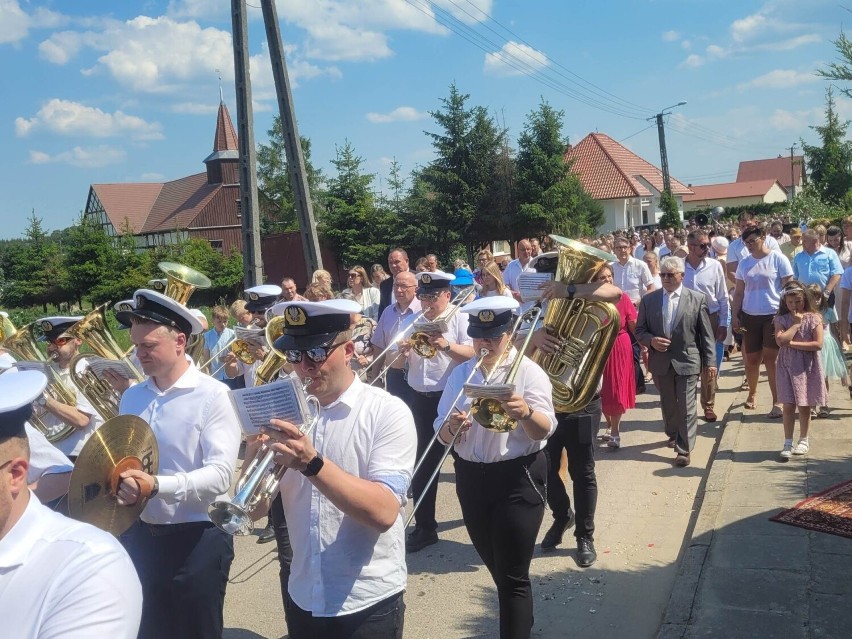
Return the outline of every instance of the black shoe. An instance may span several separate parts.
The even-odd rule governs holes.
[[[275,532],[272,524],[268,524],[258,535],[257,544],[262,544],[270,542],[275,540]]]
[[[570,516],[566,519],[556,519],[544,536],[541,543],[541,548],[543,552],[552,552],[556,547],[562,543],[562,539],[565,531],[571,528],[575,525],[575,513],[571,512]]]
[[[587,537],[580,537],[577,541],[578,550],[577,555],[577,564],[581,567],[589,567],[595,563],[597,557],[593,542]]]
[[[428,546],[436,544],[438,541],[437,531],[433,530],[427,530],[419,528],[415,528],[407,537],[406,542],[406,552],[417,552]]]

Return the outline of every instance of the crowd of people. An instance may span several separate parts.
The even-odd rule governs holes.
[[[123,467],[113,486],[119,506],[145,506],[119,543],[88,525],[71,521],[51,511],[68,491],[69,475],[87,441],[110,416],[74,387],[72,369],[87,367],[77,317],[44,317],[37,322],[49,359],[42,370],[17,370],[21,352],[0,353],[0,489],[0,555],[22,557],[0,572],[0,610],[37,636],[42,628],[90,628],[113,637],[221,637],[224,599],[234,553],[233,535],[209,519],[208,507],[227,498],[244,444],[242,474],[258,450],[271,450],[285,472],[268,504],[252,514],[260,523],[258,543],[276,541],[286,622],[290,637],[401,638],[405,615],[406,555],[439,543],[439,465],[451,453],[455,469],[455,490],[469,536],[496,587],[501,638],[529,638],[534,619],[530,564],[546,509],[552,513],[540,550],[553,551],[573,527],[578,567],[595,565],[596,451],[600,446],[615,452],[631,443],[623,428],[638,396],[653,382],[659,394],[664,434],[676,468],[690,465],[699,416],[715,422],[717,378],[724,361],[738,348],[744,353],[746,410],[754,410],[760,368],[766,369],[773,404],[768,417],[783,420],[782,458],[808,454],[810,419],[828,414],[827,384],[847,382],[842,350],[850,338],[851,218],[840,228],[790,228],[743,213],[734,226],[616,233],[585,241],[600,264],[591,282],[547,281],[530,293],[528,275],[555,274],[560,246],[533,238],[520,240],[513,261],[481,249],[472,268],[461,259],[443,269],[434,253],[412,261],[404,248],[393,248],[384,265],[352,266],[338,292],[328,271],[315,271],[302,293],[292,277],[246,289],[241,299],[203,314],[159,292],[143,288],[115,306],[116,318],[128,331],[134,351],[127,359],[139,379],[106,376],[118,399],[117,414],[142,417],[159,445],[159,468]],[[536,354],[579,358],[549,325],[520,321],[532,307],[559,303],[564,308],[606,307],[611,337],[579,403],[566,402]],[[278,380],[315,399],[319,408],[312,431],[275,418],[259,434],[243,432],[228,393]],[[52,591],[26,600],[8,595],[38,572],[38,580],[60,578],[68,597],[80,597],[80,611],[96,597],[102,604],[84,619]],[[111,566],[82,586],[79,561]],[[475,403],[476,389],[491,394],[501,388],[492,404]],[[63,385],[72,397],[44,393]],[[71,540],[86,540],[74,553],[67,550]],[[570,479],[570,493],[559,472],[563,464]],[[794,446],[795,416],[801,429]]]

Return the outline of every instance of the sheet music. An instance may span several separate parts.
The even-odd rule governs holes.
[[[422,331],[428,333],[445,333],[448,329],[448,325],[445,319],[438,319],[434,321],[423,320],[415,322],[414,327],[414,332]]]
[[[47,362],[39,361],[20,361],[15,363],[14,367],[20,371],[26,371],[35,370],[43,373],[48,375],[48,366]]]
[[[521,274],[518,279],[518,286],[523,302],[533,302],[540,299],[542,292],[539,288],[541,285],[554,279],[554,274],[550,273],[541,273],[527,272]]]
[[[234,328],[236,339],[262,345],[266,345],[266,338],[264,330],[257,328],[247,328],[238,326]]]
[[[514,393],[516,388],[514,384],[469,384],[464,384],[464,393],[466,397],[473,398],[481,398],[479,397],[494,398],[500,400],[506,400]]]
[[[122,377],[129,380],[136,380],[136,376],[130,366],[126,361],[118,360],[112,360],[97,356],[92,356],[86,355],[86,361],[89,368],[96,373],[99,378],[103,378],[105,370],[110,370]]]
[[[264,385],[230,391],[229,395],[237,413],[244,434],[248,436],[260,434],[261,427],[270,425],[270,420],[274,418],[290,422],[299,426],[303,425],[308,419],[308,409],[302,393],[297,391],[292,378],[286,377]]]

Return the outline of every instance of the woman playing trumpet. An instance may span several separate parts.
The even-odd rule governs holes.
[[[546,372],[526,357],[520,363],[514,381],[514,390],[508,391],[500,403],[507,416],[517,421],[517,427],[507,432],[494,432],[485,428],[471,418],[469,398],[457,407],[451,405],[474,364],[473,359],[457,367],[450,376],[438,408],[439,417],[433,424],[444,444],[454,443],[456,488],[465,524],[473,544],[489,571],[497,587],[500,615],[500,639],[529,638],[533,622],[533,604],[529,570],[537,534],[543,518],[546,496],[547,460],[544,453],[545,441],[556,427],[551,384]],[[469,316],[468,332],[476,351],[487,349],[482,366],[470,381],[481,384],[487,379],[501,381],[517,357],[522,357],[510,343],[513,312],[519,305],[514,299],[503,297],[477,299],[460,310]]]

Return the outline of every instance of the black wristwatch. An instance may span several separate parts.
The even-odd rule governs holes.
[[[311,477],[317,475],[322,468],[324,464],[324,459],[318,452],[315,457],[309,462],[305,470],[301,471],[303,475],[307,477]]]
[[[153,476],[154,484],[151,493],[150,492],[149,498],[153,498],[158,494],[159,490],[159,483],[156,475]]]
[[[451,348],[451,344],[448,342],[446,347],[442,348],[441,351],[444,352],[450,352]]]
[[[575,284],[571,283],[569,283],[566,288],[566,290],[568,295],[567,299],[569,300],[573,300],[575,296],[577,289]]]

